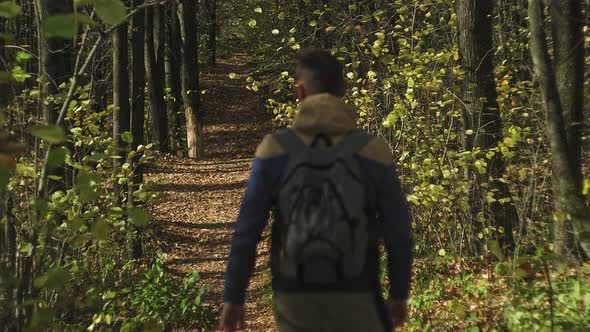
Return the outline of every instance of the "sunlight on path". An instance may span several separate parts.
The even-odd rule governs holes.
[[[200,272],[204,282],[210,289],[205,301],[217,307],[221,305],[223,288],[223,276],[226,264],[234,221],[236,220],[240,202],[247,182],[252,157],[257,144],[265,134],[271,132],[271,119],[264,109],[264,95],[251,92],[244,87],[249,70],[246,55],[240,54],[205,72],[202,77],[202,88],[208,91],[203,97],[203,106],[205,113],[205,127],[204,131],[206,155],[201,161],[168,156],[161,157],[157,164],[150,168],[147,179],[162,197],[151,209],[159,223],[159,247],[169,255],[167,265],[173,271],[181,273],[194,269]],[[269,276],[266,258],[257,261],[256,273],[249,291],[248,317],[249,331],[274,331],[268,288]],[[258,253],[266,256],[268,251],[268,241],[264,241]],[[237,79],[228,78],[231,72],[238,74]]]

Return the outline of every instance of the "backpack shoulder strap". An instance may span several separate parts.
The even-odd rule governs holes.
[[[287,128],[288,129],[282,129],[276,132],[273,136],[277,141],[286,151],[289,155],[296,155],[304,151],[307,147],[298,135],[292,130]]]
[[[337,145],[339,152],[345,155],[352,155],[360,151],[364,147],[368,144],[371,139],[370,135],[364,131],[360,129],[351,132],[344,137]]]

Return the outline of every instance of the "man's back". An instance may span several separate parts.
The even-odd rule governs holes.
[[[393,298],[404,299],[408,294],[411,259],[411,242],[408,211],[405,204],[405,200],[395,173],[392,155],[386,143],[379,139],[371,137],[367,144],[356,153],[355,157],[360,167],[360,173],[366,189],[367,218],[372,232],[384,240],[389,256],[390,294]],[[266,224],[269,212],[277,207],[281,183],[291,158],[289,153],[273,135],[267,135],[257,150],[250,181],[244,199],[236,229],[226,279],[225,302],[244,303],[244,294],[254,261],[255,249],[262,230]],[[273,226],[271,261],[271,268],[273,272],[273,289],[277,294],[276,299],[284,299],[297,294],[313,294],[317,297],[322,298],[321,294],[361,294],[361,298],[372,293],[372,303],[378,307],[383,320],[385,319],[382,305],[378,305],[381,300],[378,277],[379,267],[379,256],[378,243],[374,241],[368,244],[366,262],[362,272],[356,278],[320,285],[287,278],[279,273],[280,259],[281,235],[284,231],[281,227],[281,215],[277,212]],[[307,98],[300,106],[292,129],[305,144],[310,145],[319,134],[325,135],[336,144],[356,129],[356,116],[353,108],[346,104],[337,97],[329,94],[318,94]]]

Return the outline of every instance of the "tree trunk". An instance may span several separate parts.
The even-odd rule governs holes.
[[[180,113],[182,105],[182,85],[180,76],[182,59],[181,56],[181,37],[178,17],[176,13],[177,8],[175,4],[170,4],[169,10],[167,32],[167,43],[165,64],[166,86],[169,92],[167,103],[167,110],[168,114],[171,149],[175,151],[180,147],[181,142],[180,135],[182,126]]]
[[[568,140],[568,129],[562,106],[558,85],[547,45],[547,40],[544,28],[544,6],[540,0],[529,0],[530,47],[535,73],[540,84],[547,120],[547,133],[550,144],[552,157],[553,176],[557,190],[553,197],[556,207],[563,207],[563,211],[558,210],[554,211],[554,220],[569,220],[573,224],[574,233],[586,255],[590,255],[590,214],[584,197],[582,193],[582,184],[579,180],[579,163],[571,153]],[[580,72],[584,68],[577,68]]]
[[[183,36],[182,49],[182,94],[186,120],[188,155],[191,158],[198,158],[202,157],[204,152],[202,132],[202,123],[199,110],[199,86],[198,77],[199,73],[198,62],[198,42],[196,18],[196,6],[194,2],[190,0],[181,0],[180,5],[179,16],[182,38]]]
[[[584,179],[580,168],[582,151],[581,129],[583,125],[584,95],[584,44],[583,25],[584,19],[580,2],[576,0],[553,1],[550,5],[550,12],[552,25],[556,84],[560,99],[561,110],[567,138],[570,159],[575,163],[574,173],[575,181],[581,183]],[[557,261],[566,264],[573,262],[575,246],[573,227],[570,220],[557,217],[554,221],[554,237],[555,251],[559,258]],[[564,206],[559,205],[559,201],[555,201],[555,211],[562,216],[566,210]],[[559,195],[559,184],[555,180],[553,185],[554,195]]]
[[[463,114],[464,129],[473,131],[472,135],[465,134],[465,150],[471,150],[478,148],[485,150],[496,147],[502,137],[502,122],[499,112],[495,79],[493,57],[494,48],[492,39],[493,27],[493,1],[459,0],[457,14],[459,29],[459,43],[465,78],[463,89],[463,96],[465,107]],[[510,247],[513,243],[512,229],[518,218],[515,206],[510,202],[502,204],[499,199],[511,197],[508,186],[501,179],[505,170],[504,161],[500,153],[496,153],[488,162],[486,174],[477,181],[473,188],[471,203],[474,217],[483,212],[484,220],[491,220],[491,225],[504,230],[503,234],[499,232],[499,239],[502,245]],[[484,189],[478,184],[491,181],[489,188]],[[488,191],[494,192],[494,197],[488,201]]]
[[[145,100],[145,61],[144,46],[145,30],[144,26],[145,20],[145,11],[141,10],[131,17],[131,43],[132,61],[131,70],[132,74],[131,95],[131,116],[130,125],[133,138],[132,149],[136,150],[138,146],[144,144]],[[142,247],[138,231],[131,227],[128,238],[127,249],[130,258],[136,259],[142,256]],[[133,204],[133,193],[143,181],[143,168],[139,163],[140,156],[138,153],[133,161],[134,172],[133,177],[133,186],[129,196],[130,204]],[[137,6],[142,4],[144,0],[137,0],[133,2],[133,6]]]
[[[207,18],[208,34],[208,64],[212,66],[216,66],[216,49],[217,27],[217,0],[206,0],[205,2]]]
[[[160,6],[154,6],[146,9],[145,22],[145,65],[150,97],[151,125],[152,133],[155,140],[159,145],[160,150],[164,152],[168,150],[169,143],[168,126],[168,122],[164,97],[165,78],[164,65],[163,18]]]
[[[44,20],[51,16],[61,14],[71,14],[73,11],[73,3],[69,0],[63,0],[47,1],[37,0],[39,57],[40,61],[39,72],[39,76],[41,79],[41,90],[43,98],[58,93],[58,87],[63,83],[67,83],[72,74],[73,66],[73,48],[71,40],[60,38],[50,38],[46,39],[42,28]],[[58,115],[59,105],[51,101],[42,103],[44,115],[48,123],[55,123]]]
[[[121,162],[126,159],[128,148],[121,135],[125,132],[130,131],[130,120],[129,85],[130,83],[128,71],[128,37],[127,32],[128,28],[126,24],[122,24],[113,34],[113,102],[116,107],[113,116],[113,139],[117,150],[116,154],[122,159],[114,159],[114,171],[117,172]],[[118,184],[116,190],[119,196],[125,191]]]

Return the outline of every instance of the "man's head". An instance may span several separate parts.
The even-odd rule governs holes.
[[[308,96],[323,93],[329,93],[339,97],[344,97],[346,86],[343,76],[343,67],[339,60],[327,51],[315,49],[308,49],[302,51],[296,58],[297,67],[295,76],[297,83],[297,92],[299,100],[303,100]]]

